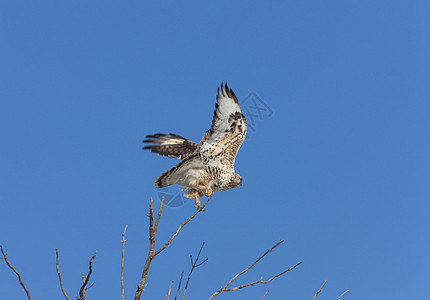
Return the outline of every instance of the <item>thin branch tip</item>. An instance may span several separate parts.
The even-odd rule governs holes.
[[[59,279],[60,287],[64,296],[67,300],[71,300],[70,299],[67,294],[64,288],[63,284],[62,279],[59,268],[59,259],[58,248],[56,248],[56,266],[57,274]]]
[[[213,299],[215,297],[221,293],[224,292],[229,292],[233,291],[258,284],[266,284],[270,282],[276,278],[283,275],[288,272],[294,269],[302,263],[302,262],[297,263],[296,265],[287,269],[282,272],[275,275],[268,279],[269,280],[264,281],[262,276],[259,281],[258,280],[232,288],[228,288],[237,278],[247,272],[253,267],[264,257],[282,243],[284,240],[280,239],[276,244],[257,259],[248,267],[234,276],[227,284],[223,286],[210,297],[209,300]],[[265,295],[261,298],[262,300],[265,296]]]
[[[198,263],[199,258],[202,250],[205,244],[204,241],[199,251],[195,261],[193,261],[192,256],[193,255],[190,255],[191,265],[191,269],[189,274],[187,280],[184,291],[182,299],[183,300],[185,299],[185,297],[190,279],[194,269],[202,265],[208,260],[207,258],[200,263]]]
[[[8,266],[17,276],[20,284],[24,290],[29,300],[33,300],[30,295],[29,291],[28,290],[22,281],[20,273],[12,266],[8,260],[7,255],[8,254],[4,252],[2,245],[0,245],[0,249],[3,256],[2,259],[4,259],[4,260]]]
[[[327,280],[324,281],[324,282],[316,293],[313,298],[313,300],[315,300],[318,294],[321,293],[323,288],[327,282]]]
[[[95,283],[91,284],[93,285],[87,286],[91,275],[92,273],[92,264],[96,256],[97,252],[96,250],[94,254],[91,258],[89,262],[89,271],[87,276],[86,276],[83,274],[82,273],[83,284],[80,289],[79,294],[79,300],[85,300],[86,294],[86,290],[93,286],[94,284]]]
[[[337,300],[341,300],[341,299],[345,294],[349,292],[349,290],[347,290],[341,294],[338,298],[335,299]]]
[[[121,283],[121,298],[122,300],[126,300],[124,293],[124,279],[123,281],[124,275],[124,268],[125,250],[125,241],[126,243],[125,235],[128,225],[127,223],[122,234],[122,241],[121,239],[122,246],[121,265],[121,275],[120,279]]]

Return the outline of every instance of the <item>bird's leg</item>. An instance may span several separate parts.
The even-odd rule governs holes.
[[[201,204],[200,200],[200,196],[198,191],[196,191],[195,195],[196,197],[195,204],[194,208],[195,207],[199,208]]]
[[[205,194],[207,195],[205,196],[209,196],[208,197],[212,195],[213,193],[213,191],[211,190],[206,190]]]

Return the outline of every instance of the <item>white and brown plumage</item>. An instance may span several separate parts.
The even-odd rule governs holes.
[[[232,90],[228,88],[227,84],[222,84],[217,93],[217,101],[211,127],[204,135],[199,145],[176,134],[162,134],[148,135],[143,142],[153,144],[143,148],[163,156],[180,158],[180,162],[174,167],[166,171],[154,181],[155,188],[160,188],[175,184],[181,184],[183,190],[188,190],[184,196],[196,200],[196,206],[200,206],[200,197],[204,195],[210,196],[216,191],[228,190],[236,187],[242,183],[242,177],[234,171],[234,162],[238,151],[245,138],[247,130],[246,120],[241,111],[237,98]]]

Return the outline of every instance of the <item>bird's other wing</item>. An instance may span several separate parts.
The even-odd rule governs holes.
[[[154,153],[164,156],[170,157],[174,157],[178,158],[182,160],[192,154],[196,150],[198,145],[195,143],[178,135],[170,133],[171,134],[163,134],[160,133],[152,135],[147,135],[145,140],[141,141],[144,143],[150,143],[155,144],[143,147],[143,149],[147,149]]]
[[[205,134],[199,144],[199,152],[207,170],[212,173],[211,168],[214,167],[233,171],[235,158],[239,149],[245,138],[247,130],[247,123],[245,118],[241,111],[238,100],[233,91],[226,85],[221,84],[221,89],[218,88],[217,101],[211,127]]]
[[[187,157],[180,162],[175,166],[165,172],[155,180],[154,185],[156,188],[160,188],[175,184],[187,184],[189,177],[193,177],[198,178],[201,173],[204,172],[204,167],[198,154],[197,153]]]

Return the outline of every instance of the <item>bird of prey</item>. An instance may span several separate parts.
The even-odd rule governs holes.
[[[221,88],[218,88],[216,105],[211,127],[204,135],[199,144],[193,142],[176,134],[160,134],[148,135],[143,142],[152,144],[142,148],[163,156],[179,158],[181,160],[177,165],[166,171],[154,181],[154,187],[160,188],[176,184],[182,185],[181,190],[187,190],[185,197],[195,200],[195,206],[200,207],[200,199],[203,195],[210,196],[215,192],[229,190],[242,184],[242,177],[234,171],[234,164],[237,153],[246,136],[247,128],[247,122],[241,111],[237,97],[227,84],[221,84]]]

